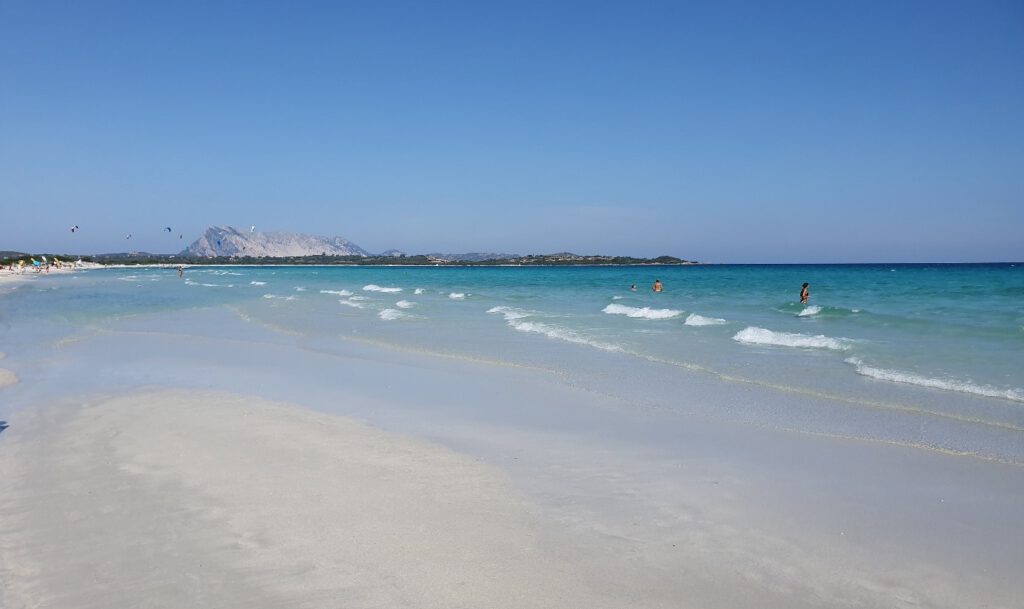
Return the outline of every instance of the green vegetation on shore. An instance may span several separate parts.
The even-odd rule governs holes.
[[[364,266],[408,265],[419,266],[482,266],[505,265],[539,266],[608,265],[686,265],[699,263],[670,256],[662,256],[655,258],[638,258],[626,256],[582,255],[567,253],[519,256],[504,258],[471,261],[432,255],[392,256],[325,256],[263,257],[235,256],[229,257],[196,257],[185,255],[152,254],[140,253],[108,254],[85,256],[55,254],[60,260],[92,262],[103,264],[147,265],[156,264],[214,265],[233,264],[262,265],[319,265]],[[7,265],[39,255],[14,252],[3,252],[0,263]],[[45,253],[49,260],[54,254]]]

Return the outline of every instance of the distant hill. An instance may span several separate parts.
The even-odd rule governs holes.
[[[253,232],[232,227],[219,226],[207,228],[201,237],[184,250],[180,255],[195,257],[242,257],[265,258],[308,256],[368,256],[369,252],[342,237],[325,237],[294,233],[270,232]]]
[[[436,253],[426,254],[428,257],[439,260],[455,262],[478,262],[494,260],[511,260],[520,258],[521,256],[517,254],[470,252],[461,254],[450,254]]]

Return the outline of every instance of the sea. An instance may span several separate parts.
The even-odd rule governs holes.
[[[187,268],[182,279],[174,268],[129,267],[88,270],[0,286],[0,350],[9,356],[0,365],[17,370],[17,361],[45,362],[62,343],[86,332],[110,331],[129,319],[143,319],[154,329],[177,314],[190,313],[195,333],[218,333],[217,313],[326,352],[357,342],[437,358],[452,358],[544,370],[570,385],[616,398],[639,416],[691,416],[807,433],[901,445],[1016,464],[1024,463],[1024,264],[922,264],[498,267],[200,266]],[[810,283],[810,302],[798,302],[802,283]],[[665,286],[659,294],[651,289],[656,279]]]

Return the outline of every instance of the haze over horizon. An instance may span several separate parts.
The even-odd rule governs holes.
[[[373,253],[395,248],[411,253],[474,251],[672,256],[714,262],[822,262],[1021,261],[1024,254],[1024,6],[1018,2],[792,3],[780,7],[748,2],[694,6],[657,2],[618,7],[583,3],[484,5],[479,3],[342,5],[315,2],[301,6],[207,3],[74,5],[9,0],[0,11],[0,250],[94,253],[135,250],[176,254],[211,224],[344,237]]]

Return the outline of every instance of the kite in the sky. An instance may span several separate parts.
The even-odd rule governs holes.
[[[126,239],[130,239],[132,237],[132,233],[131,235],[130,233],[126,235]]]
[[[165,227],[164,230],[170,233],[172,231],[171,227]]]
[[[252,225],[250,231],[250,233],[253,233],[255,229],[255,227],[256,226]]]
[[[70,230],[72,233],[76,232],[79,228],[79,226],[77,225],[73,225],[70,229]]]

